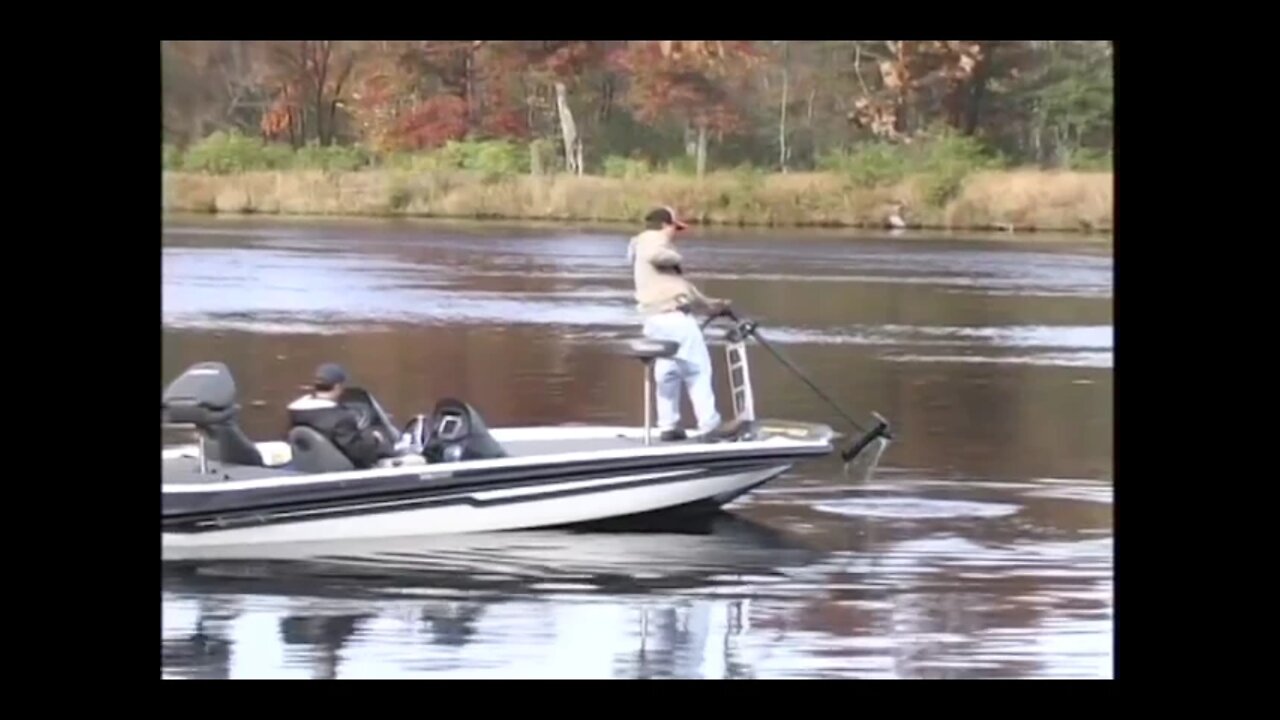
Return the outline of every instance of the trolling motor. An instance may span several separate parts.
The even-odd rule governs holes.
[[[729,307],[708,318],[703,324],[703,330],[718,317],[726,317],[734,321],[734,326],[726,332],[729,343],[742,343],[747,337],[752,337],[826,402],[841,416],[863,434],[840,454],[847,470],[851,462],[876,441],[882,439],[886,442],[893,439],[888,421],[876,412],[870,412],[878,421],[869,431],[854,419],[814,383],[796,366],[762,336],[758,333],[758,323],[752,320],[741,320]]]

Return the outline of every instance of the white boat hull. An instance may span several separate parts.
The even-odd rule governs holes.
[[[271,522],[223,529],[209,528],[193,533],[161,533],[165,559],[199,558],[201,548],[224,550],[232,546],[383,538],[502,531],[584,523],[605,518],[667,510],[692,505],[719,506],[789,470],[790,462],[760,467],[721,470],[675,469],[539,484],[535,486],[470,490],[447,498],[448,502],[399,510],[398,506],[413,505],[414,501],[385,501],[351,508],[354,513],[341,517],[309,520],[305,511],[274,516]]]

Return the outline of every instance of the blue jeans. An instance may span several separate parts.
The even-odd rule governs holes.
[[[682,384],[688,388],[699,431],[705,433],[718,426],[722,421],[716,407],[713,385],[713,370],[710,355],[703,335],[693,315],[678,311],[672,311],[649,316],[644,322],[644,335],[652,339],[672,341],[680,345],[674,358],[658,358],[654,364],[656,392],[657,424],[660,431],[674,430],[680,422],[680,393]]]

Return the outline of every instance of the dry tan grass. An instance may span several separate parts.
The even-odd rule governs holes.
[[[1111,230],[1113,217],[1113,175],[1109,172],[1084,173],[1021,170],[1015,171],[980,173],[968,179],[959,197],[948,206],[946,213],[947,224],[952,226],[1055,230]]]
[[[912,225],[966,229],[1110,230],[1112,226],[1112,174],[1020,170],[978,173],[967,179],[956,198],[944,208],[931,208],[924,202],[917,179],[909,179],[892,188],[854,188],[840,175],[817,173],[761,174],[729,172],[710,173],[702,181],[677,174],[630,178],[555,176],[494,178],[467,171],[427,173],[372,171],[349,173],[299,172],[266,172],[229,176],[165,173],[164,207],[172,211],[314,215],[406,215],[444,217],[636,222],[650,206],[672,204],[699,223],[716,225],[835,226],[884,226],[896,202],[906,203],[905,219]]]

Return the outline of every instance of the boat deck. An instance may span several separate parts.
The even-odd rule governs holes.
[[[199,473],[198,461],[195,457],[163,458],[162,483],[167,484],[205,483],[297,476],[305,473],[281,467],[266,467],[234,466],[227,468],[217,461],[209,461],[210,474]],[[560,453],[595,452],[614,450],[640,449],[644,447],[644,440],[627,437],[595,437],[591,438],[581,438],[525,440],[508,440],[502,443],[509,455],[516,458],[529,457]],[[655,436],[653,446],[698,443],[697,439],[660,443]]]
[[[197,458],[181,457],[162,460],[162,484],[173,484],[207,483],[268,478],[298,476],[301,472],[280,468],[241,466],[234,466],[226,470],[221,462],[209,461],[209,474],[200,474]]]

